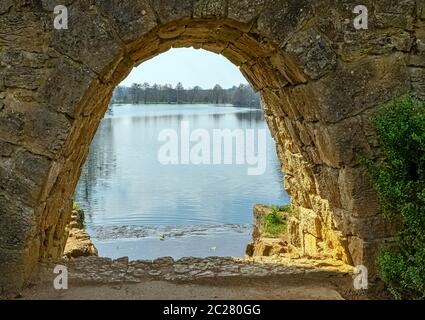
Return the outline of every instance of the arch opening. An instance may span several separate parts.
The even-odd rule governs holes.
[[[280,206],[288,204],[289,198],[284,191],[280,165],[273,142],[260,107],[259,95],[255,94],[236,67],[219,55],[193,49],[173,49],[140,65],[115,90],[106,115],[96,133],[74,195],[74,201],[85,213],[85,227],[101,257],[117,258],[128,256],[131,260],[167,257],[179,258],[186,257],[228,256],[245,257],[246,245],[252,241],[253,208],[256,203]],[[91,242],[78,243],[81,229],[72,230],[65,249],[65,255],[73,257],[94,252]],[[231,155],[226,153],[229,144]],[[248,144],[255,152],[248,151]],[[226,138],[231,135],[231,142]]]

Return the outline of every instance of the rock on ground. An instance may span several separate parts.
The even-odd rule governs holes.
[[[89,235],[84,228],[84,213],[82,209],[73,210],[69,224],[67,225],[68,237],[64,251],[64,256],[68,258],[73,258],[93,256],[97,256],[98,252],[91,239]]]

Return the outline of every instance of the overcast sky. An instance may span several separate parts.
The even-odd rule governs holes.
[[[178,82],[182,82],[185,88],[192,87],[198,85],[206,89],[214,87],[215,84],[219,84],[224,88],[229,88],[236,85],[247,82],[237,67],[230,62],[225,57],[203,50],[197,50],[190,48],[181,48],[177,49],[172,49],[154,58],[143,63],[132,71],[130,75],[121,83],[121,85],[130,86],[134,83],[142,83],[147,82],[151,84],[172,84],[174,87]]]

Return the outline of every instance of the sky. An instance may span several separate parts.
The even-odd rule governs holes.
[[[192,48],[179,48],[177,49],[172,49],[143,63],[133,70],[125,80],[120,84],[126,86],[130,86],[134,83],[142,83],[147,82],[150,84],[171,84],[174,86],[180,81],[185,88],[193,87],[198,85],[205,89],[213,88],[217,84],[226,89],[242,83],[246,84],[247,82],[237,67],[223,56],[204,50],[196,50]]]

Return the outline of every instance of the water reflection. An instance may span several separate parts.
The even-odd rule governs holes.
[[[157,153],[163,142],[158,141],[159,132],[163,129],[168,128],[179,130],[181,121],[189,121],[191,129],[203,128],[209,131],[222,128],[235,129],[265,129],[266,125],[261,110],[215,105],[113,105],[107,113],[100,126],[94,139],[75,194],[76,201],[85,209],[87,218],[86,224],[89,232],[108,255],[115,256],[119,247],[112,244],[120,241],[120,236],[110,239],[105,239],[100,236],[103,229],[124,226],[137,228],[146,227],[181,226],[190,237],[190,229],[186,226],[222,225],[231,239],[233,232],[226,229],[226,225],[246,225],[252,223],[252,208],[255,203],[274,204],[284,204],[290,201],[282,186],[282,176],[271,136],[267,134],[267,170],[263,176],[247,176],[245,165],[191,165],[163,166],[158,162]],[[249,237],[249,233],[234,232],[234,242],[243,241],[238,247],[240,252]],[[129,234],[122,234],[121,239],[127,239]],[[108,245],[99,242],[108,240]]]

